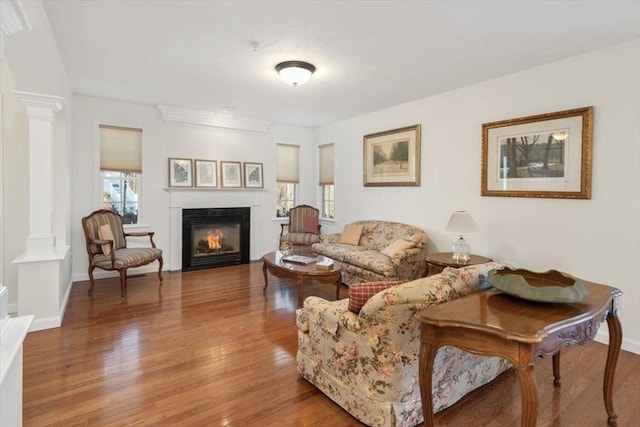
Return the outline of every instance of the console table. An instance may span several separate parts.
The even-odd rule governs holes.
[[[520,383],[522,408],[521,427],[535,427],[538,413],[538,396],[534,373],[534,362],[537,357],[553,357],[554,386],[560,386],[560,348],[576,344],[585,345],[594,338],[601,322],[606,319],[609,329],[609,345],[604,377],[603,391],[605,408],[608,414],[608,425],[617,426],[617,415],[613,407],[612,395],[614,375],[622,339],[621,325],[616,312],[616,297],[623,295],[620,290],[608,286],[582,281],[589,293],[580,303],[555,304],[526,301],[503,293],[495,289],[480,292],[449,302],[419,311],[417,317],[421,323],[421,344],[419,368],[420,386],[424,416],[424,427],[434,427],[432,396],[432,372],[436,350],[442,345],[451,345],[476,354],[501,356],[509,360],[514,366]]]

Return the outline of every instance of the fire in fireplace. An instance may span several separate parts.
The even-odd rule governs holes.
[[[249,262],[250,208],[207,208],[203,209],[183,209],[183,271],[246,263]]]

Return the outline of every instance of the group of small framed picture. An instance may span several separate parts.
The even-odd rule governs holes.
[[[169,158],[168,165],[169,187],[223,188],[263,188],[263,163],[228,161],[222,161],[197,159]]]

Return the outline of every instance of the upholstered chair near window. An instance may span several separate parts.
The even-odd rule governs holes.
[[[290,210],[288,223],[281,224],[280,248],[283,242],[289,242],[294,245],[294,249],[297,247],[309,247],[314,243],[319,242],[320,230],[321,226],[319,223],[319,210],[309,205],[298,205]]]
[[[90,280],[89,296],[93,294],[94,284],[93,269],[98,268],[109,271],[118,271],[120,276],[121,294],[122,298],[126,298],[127,288],[127,269],[137,267],[148,264],[157,260],[159,264],[158,273],[159,280],[162,281],[162,269],[163,263],[162,250],[157,248],[153,240],[154,232],[144,232],[124,233],[122,217],[118,214],[108,210],[98,210],[81,219],[84,232],[89,260],[88,272]],[[149,237],[151,247],[145,247],[127,248],[126,237]]]

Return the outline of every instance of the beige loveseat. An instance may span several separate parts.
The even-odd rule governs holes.
[[[320,235],[321,242],[312,245],[313,251],[338,261],[342,262],[342,277],[343,283],[347,284],[385,280],[412,280],[426,275],[426,251],[427,235],[422,229],[410,225],[388,221],[365,220],[352,223],[351,225],[362,225],[362,231],[357,245],[340,243],[342,233]],[[385,249],[398,240],[410,242],[415,246],[411,248],[398,251],[391,257],[382,253]]]
[[[358,314],[348,309],[349,300],[328,301],[315,296],[307,297],[302,308],[296,311],[298,335],[297,367],[300,375],[355,417],[367,425],[379,427],[414,426],[423,421],[419,379],[420,323],[414,316],[417,310],[452,300],[488,287],[486,279],[489,270],[503,266],[496,262],[458,269],[448,268],[439,274],[393,286],[374,295],[365,302]],[[433,406],[436,413],[448,407],[473,390],[491,381],[511,366],[504,358],[479,356],[445,345],[437,350],[433,368]]]

